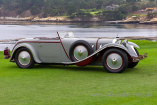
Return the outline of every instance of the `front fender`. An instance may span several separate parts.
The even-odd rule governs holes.
[[[138,57],[138,56],[137,52],[136,52],[134,47],[139,48],[140,48],[138,45],[132,42],[128,42],[126,45],[126,46],[128,50],[128,52],[131,56],[132,57]]]
[[[138,45],[132,42],[128,42],[128,44],[133,46],[137,48],[140,48]]]
[[[37,63],[41,63],[41,62],[38,57],[37,54],[37,53],[31,45],[27,43],[22,43],[18,44],[18,42],[13,49],[12,52],[10,61],[12,61],[14,56],[15,56],[16,51],[20,48],[24,47],[29,49],[32,54],[32,55],[34,59]]]
[[[128,52],[128,49],[122,45],[114,43],[111,43],[107,44],[95,51],[94,53],[82,60],[81,60],[74,62],[61,62],[64,64],[70,65],[74,64],[78,64],[83,62],[89,59],[102,51],[106,50],[105,49],[111,48],[115,47],[113,48],[118,48],[123,50],[128,54],[131,56]]]

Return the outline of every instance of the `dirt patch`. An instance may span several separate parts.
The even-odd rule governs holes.
[[[9,11],[11,10],[1,8],[0,11],[1,16],[6,17],[17,17],[17,13],[14,11]]]
[[[30,10],[27,10],[23,12],[18,16],[21,17],[30,17],[31,15],[31,14]]]

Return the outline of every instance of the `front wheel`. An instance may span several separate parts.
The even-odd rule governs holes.
[[[127,68],[128,64],[128,57],[126,53],[125,52],[121,50],[116,48],[114,48],[107,50],[104,54],[102,60],[103,58],[102,62],[103,66],[108,72],[113,73],[120,73],[122,72]]]
[[[32,68],[33,67],[35,62],[31,53],[29,50],[30,49],[24,48],[22,48],[18,50],[15,55],[15,61],[16,63],[19,68]]]

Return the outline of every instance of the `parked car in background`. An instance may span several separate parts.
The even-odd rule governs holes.
[[[118,73],[122,72],[127,68],[133,68],[137,65],[139,61],[147,57],[147,54],[141,55],[140,56],[136,48],[140,48],[137,44],[130,42],[126,40],[123,41],[118,38],[76,38],[72,32],[63,32],[61,33],[57,32],[57,36],[53,38],[41,37],[32,38],[26,39],[21,40],[16,43],[12,51],[11,57],[10,58],[8,49],[6,48],[4,52],[5,57],[10,59],[11,62],[16,62],[17,66],[21,68],[32,68],[36,62],[37,63],[39,64],[44,63],[59,64],[66,65],[74,65],[83,66],[90,65],[103,66],[106,71],[113,73]]]

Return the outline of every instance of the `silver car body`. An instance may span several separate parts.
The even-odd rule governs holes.
[[[23,47],[28,48],[31,52],[36,63],[56,63],[68,65],[75,64],[82,62],[94,56],[104,50],[112,47],[117,48],[124,50],[127,54],[128,56],[133,57],[138,57],[138,55],[135,50],[134,47],[140,48],[139,47],[137,44],[131,42],[127,42],[127,40],[123,41],[123,42],[118,38],[113,39],[113,38],[75,38],[72,32],[66,32],[64,33],[58,33],[58,36],[55,38],[49,38],[41,37],[26,39],[21,40],[17,42],[12,51],[11,57],[10,61],[14,61],[14,57],[17,50]],[[94,53],[83,59],[75,62],[72,62],[69,56],[69,50],[72,44],[78,40],[82,40],[87,42],[91,45],[93,50],[94,50]]]

